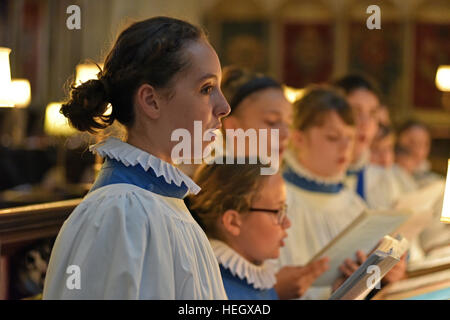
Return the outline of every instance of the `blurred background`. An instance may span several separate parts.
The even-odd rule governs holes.
[[[436,81],[438,66],[450,66],[450,0],[312,0],[129,0],[0,0],[0,47],[10,48],[9,59],[12,80],[23,79],[22,85],[17,81],[17,99],[25,101],[15,103],[15,107],[0,108],[0,191],[5,191],[0,198],[0,206],[9,207],[16,204],[72,197],[83,192],[82,184],[92,182],[93,173],[90,169],[95,160],[85,147],[95,139],[58,126],[58,102],[64,101],[69,83],[83,72],[80,65],[86,63],[102,63],[118,32],[134,21],[157,15],[167,15],[184,19],[207,28],[210,40],[221,58],[222,65],[235,64],[266,73],[294,88],[302,88],[310,83],[327,81],[350,72],[362,72],[376,80],[383,94],[383,103],[388,107],[393,123],[398,125],[412,118],[420,120],[428,125],[431,131],[432,145],[430,160],[434,171],[445,174],[450,148],[450,92],[439,90]],[[367,7],[374,4],[381,8],[381,30],[370,30],[366,27]],[[73,12],[67,10],[73,4],[80,8],[80,29],[69,30],[66,23]],[[96,72],[87,67],[92,77]],[[39,191],[33,187],[40,184]]]
[[[431,150],[429,158],[432,170],[444,176],[450,154],[450,0],[160,0],[0,0],[0,208],[21,208],[0,210],[0,299],[31,297],[41,292],[52,242],[63,222],[89,188],[95,177],[96,159],[86,148],[99,139],[87,134],[76,133],[59,114],[60,103],[65,99],[68,86],[77,78],[77,83],[95,77],[98,70],[94,63],[101,65],[117,34],[134,21],[159,15],[166,15],[187,20],[204,27],[224,66],[233,64],[269,74],[290,87],[294,95],[309,84],[325,82],[352,72],[364,73],[376,81],[382,93],[382,104],[386,106],[395,128],[414,118],[426,124],[431,136]],[[371,14],[365,12],[370,5],[378,5],[381,10],[381,30],[368,30],[365,22]],[[73,4],[79,8],[79,28],[69,29],[68,24],[76,24]],[[36,204],[78,198],[50,206]],[[13,84],[6,91],[6,83]]]

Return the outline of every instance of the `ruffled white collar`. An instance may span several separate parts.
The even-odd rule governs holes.
[[[359,159],[354,163],[351,164],[348,169],[350,171],[358,171],[360,170],[370,162],[370,151],[368,150],[364,152],[363,152]]]
[[[291,150],[287,150],[284,155],[284,159],[287,165],[295,172],[299,175],[309,180],[322,184],[328,185],[340,183],[344,180],[344,174],[340,174],[332,177],[322,177],[317,175],[313,173],[302,165],[299,162]]]
[[[183,181],[187,187],[190,193],[197,194],[201,189],[195,182],[177,168],[170,164],[134,146],[113,137],[109,137],[109,138],[89,147],[90,151],[98,154],[102,157],[107,157],[121,162],[126,166],[135,166],[139,164],[146,172],[150,168],[152,168],[157,177],[163,176],[166,182],[169,184],[173,183],[180,187]]]
[[[424,160],[417,168],[414,173],[418,174],[426,172],[431,170],[431,164],[428,160]]]
[[[264,290],[273,288],[276,282],[275,271],[276,273],[276,267],[272,262],[268,261],[259,266],[252,263],[247,260],[225,243],[219,240],[214,239],[210,239],[210,242],[218,262],[226,269],[230,270],[233,275],[238,277],[243,280],[244,279],[256,289]]]

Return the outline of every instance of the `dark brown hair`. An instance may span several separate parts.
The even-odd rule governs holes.
[[[346,95],[350,94],[354,91],[360,89],[364,89],[369,91],[376,95],[380,100],[381,94],[379,89],[375,83],[376,82],[367,75],[357,74],[349,74],[334,81],[333,81],[332,85],[344,91]]]
[[[120,34],[105,61],[104,70],[98,73],[99,80],[91,80],[77,86],[71,85],[70,98],[61,108],[61,113],[68,118],[71,125],[81,131],[95,132],[96,129],[102,129],[113,123],[116,119],[125,126],[130,127],[134,123],[133,96],[140,85],[147,83],[156,88],[163,89],[169,88],[174,75],[184,69],[190,63],[183,53],[183,48],[188,42],[196,40],[206,36],[201,29],[184,21],[167,17],[156,17],[134,23]],[[104,115],[109,102],[112,106],[112,113],[108,116]]]
[[[263,181],[269,176],[261,175],[261,169],[269,166],[261,164],[249,164],[247,159],[245,159],[245,164],[226,164],[225,159],[222,164],[202,165],[196,172],[194,176],[194,180],[201,188],[200,193],[187,199],[189,209],[198,223],[209,237],[224,240],[221,235],[218,226],[219,218],[228,210],[235,210],[243,214],[247,213],[251,206],[251,204],[260,189]]]
[[[344,95],[338,90],[326,85],[314,85],[307,88],[304,95],[294,103],[294,111],[293,128],[299,130],[305,130],[314,126],[319,126],[323,124],[324,118],[330,111],[335,111],[347,125],[354,125],[354,121],[352,111]]]
[[[402,135],[407,131],[413,128],[419,128],[425,131],[430,135],[430,130],[426,124],[417,120],[411,119],[405,122],[400,126],[399,126],[397,135],[400,137]]]
[[[221,89],[231,108],[231,113],[233,113],[242,101],[251,94],[269,88],[274,88],[282,90],[282,86],[279,82],[272,78],[259,73],[255,73],[235,66],[228,66],[223,69],[223,73],[221,85]]]

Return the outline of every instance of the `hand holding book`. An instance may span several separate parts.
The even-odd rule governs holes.
[[[334,300],[349,299],[364,299],[367,295],[400,260],[407,249],[408,245],[408,241],[400,236],[396,239],[386,235],[381,242],[376,248],[367,258],[360,252],[359,259],[365,259],[365,261],[356,269],[333,294],[330,299]],[[359,264],[353,264],[356,262],[353,262],[347,265],[349,271],[354,268]]]
[[[329,258],[323,258],[311,262],[304,266],[286,266],[280,269],[276,275],[277,281],[275,285],[275,289],[278,295],[279,299],[295,299],[301,297],[318,277],[320,276],[329,269]]]

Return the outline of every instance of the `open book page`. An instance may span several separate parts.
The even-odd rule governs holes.
[[[340,275],[339,267],[347,258],[354,259],[356,251],[360,250],[367,253],[371,251],[384,236],[392,232],[408,219],[411,214],[407,211],[365,211],[325,247],[310,260],[312,261],[322,257],[328,257],[330,261],[329,263],[330,269],[319,277],[312,286],[332,286],[334,282]]]
[[[395,205],[395,209],[409,209],[415,212],[421,212],[433,210],[436,204],[436,202],[442,200],[445,188],[445,180],[439,180],[423,188],[410,192],[406,193],[400,197],[397,201]]]
[[[411,242],[415,238],[426,228],[431,224],[437,207],[439,207],[439,203],[442,199],[443,194],[445,187],[444,181],[439,180],[426,187],[404,194],[397,202],[394,209],[402,209],[411,210],[413,213],[409,220],[402,225],[392,234],[395,235],[400,234],[406,238]]]
[[[450,246],[448,246],[443,248],[435,250],[428,254],[425,259],[414,262],[408,264],[407,272],[409,277],[415,277],[443,270],[450,270]]]
[[[398,228],[391,234],[392,236],[401,235],[406,238],[411,243],[413,239],[417,238],[422,231],[430,224],[433,218],[433,210],[427,210],[429,211],[416,212],[411,215],[409,219]]]
[[[408,242],[406,239],[399,237],[396,239],[389,236],[385,236],[374,252],[370,254],[366,261],[333,293],[330,299],[335,300],[359,300],[364,299],[367,295],[396,264],[400,261],[400,257],[404,254],[408,247]]]
[[[403,299],[443,289],[450,288],[450,270],[443,271],[403,280],[390,284],[384,288],[373,298],[374,300],[385,299]]]

